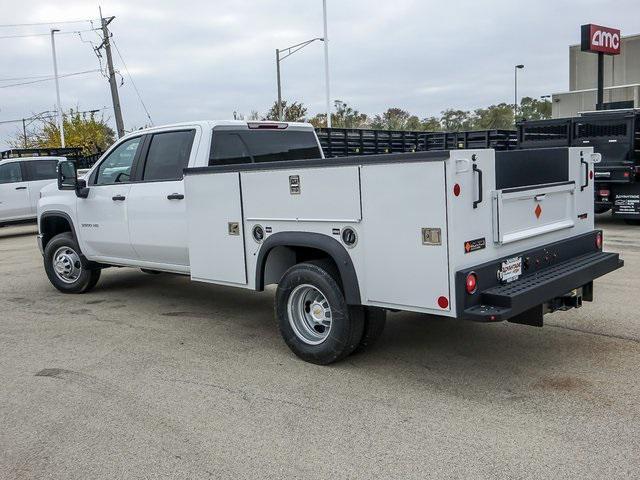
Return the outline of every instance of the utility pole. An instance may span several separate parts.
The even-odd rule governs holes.
[[[276,48],[276,53],[277,75],[277,112],[279,121],[283,121],[282,97],[281,94],[281,85],[280,62],[280,50]]]
[[[27,147],[28,149],[27,140],[26,123],[26,119],[24,118],[22,119],[23,135],[23,140],[25,150]]]
[[[58,117],[58,125],[60,133],[61,143],[61,147],[65,149],[65,140],[63,118],[63,112],[61,106],[58,73],[56,53],[55,44],[55,33],[59,31],[58,29],[51,29],[51,39],[53,60],[54,72],[54,76],[56,89]]]
[[[118,137],[122,137],[125,133],[119,96],[113,63],[110,42],[110,33],[107,26],[115,19],[114,15],[105,19],[102,15],[101,7],[100,10],[101,25],[103,34],[103,43],[96,49],[105,48],[110,87]]]
[[[331,117],[330,94],[330,86],[329,63],[329,41],[327,29],[327,9],[326,0],[323,0],[323,12],[324,34],[324,46],[325,68],[326,97],[326,104],[327,126],[329,128],[331,128]]]

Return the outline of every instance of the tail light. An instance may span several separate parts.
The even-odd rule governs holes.
[[[467,293],[471,295],[475,293],[477,289],[477,278],[476,274],[472,272],[467,275],[466,280],[466,289]]]
[[[603,236],[601,231],[600,231],[598,232],[597,232],[595,241],[597,249],[600,250],[602,250],[603,242]]]
[[[598,193],[601,197],[608,197],[610,194],[610,190],[606,189],[600,189]]]

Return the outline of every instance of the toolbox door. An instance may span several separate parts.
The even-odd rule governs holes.
[[[247,285],[243,223],[240,187],[240,174],[236,172],[231,173],[201,174],[189,175],[185,176],[185,195],[186,199],[189,243],[189,254],[191,279],[213,283]]]
[[[501,190],[494,193],[493,203],[494,209],[494,239],[497,243],[506,244],[556,231],[573,227],[576,219],[575,192],[576,186],[574,181],[553,185],[541,186],[530,188],[513,188]]]
[[[364,250],[364,277],[360,280],[364,288],[364,296],[369,304],[429,313],[444,313],[450,311],[446,185],[444,160],[431,162],[401,163],[382,165],[366,165],[361,168],[363,220],[362,246]]]

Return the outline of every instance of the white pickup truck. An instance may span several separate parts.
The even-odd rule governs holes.
[[[39,242],[48,279],[61,292],[82,293],[94,288],[104,267],[121,266],[188,275],[192,280],[261,291],[268,284],[278,284],[274,305],[280,330],[287,345],[302,359],[319,364],[329,364],[371,344],[382,333],[386,310],[403,310],[484,322],[504,321],[541,326],[544,313],[580,306],[593,298],[593,279],[623,266],[617,254],[602,252],[602,233],[594,229],[593,200],[593,164],[599,160],[589,147],[497,152],[487,149],[361,156],[325,159],[311,125],[292,123],[221,121],[188,123],[138,131],[118,140],[83,179],[78,179],[73,162],[60,162],[58,184],[43,189],[38,207]]]
[[[37,216],[37,205],[40,195],[40,190],[47,185],[55,181],[57,164],[62,160],[66,160],[66,157],[46,157],[17,157],[0,160],[0,226],[28,221],[35,221]]]

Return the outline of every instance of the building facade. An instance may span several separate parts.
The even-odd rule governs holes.
[[[621,54],[616,56],[604,56],[604,102],[622,108],[634,107],[640,109],[640,35],[621,37]],[[580,44],[569,46],[570,76],[569,92],[558,93],[552,94],[552,117],[557,118],[576,116],[579,112],[596,110],[597,84],[597,54],[581,51]]]

